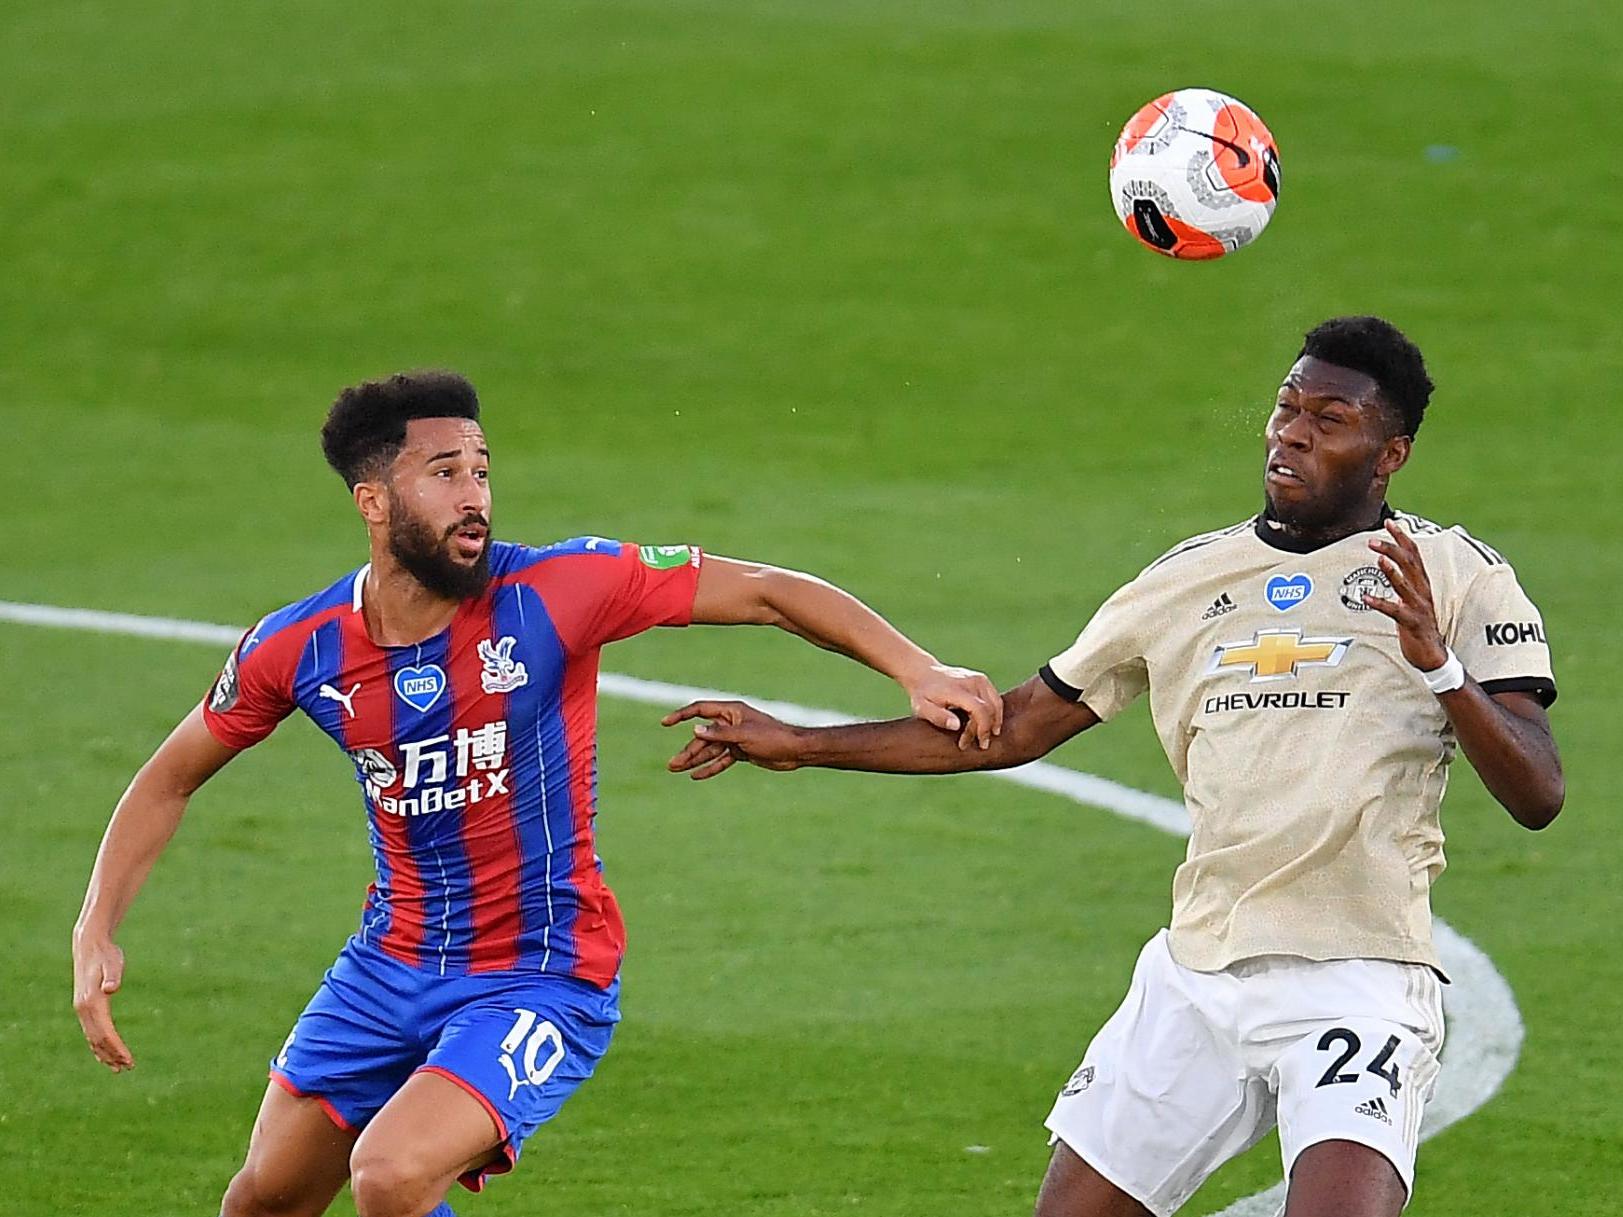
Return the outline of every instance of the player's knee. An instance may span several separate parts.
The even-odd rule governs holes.
[[[417,1217],[431,1201],[434,1181],[404,1155],[386,1150],[379,1151],[359,1146],[351,1158],[351,1192],[359,1217]]]
[[[258,1217],[259,1209],[251,1204],[251,1194],[247,1168],[243,1168],[232,1178],[221,1201],[221,1217]]]
[[[232,1179],[221,1202],[221,1217],[301,1217],[320,1211],[311,1207],[306,1192],[290,1182],[280,1184],[269,1178],[250,1161]]]

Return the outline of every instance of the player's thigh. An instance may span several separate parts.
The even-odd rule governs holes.
[[[1171,957],[1164,932],[1147,944],[1137,963],[1127,997],[1089,1045],[1082,1062],[1061,1091],[1045,1124],[1052,1134],[1093,1170],[1154,1214],[1175,1212],[1218,1167],[1256,1142],[1272,1125],[1275,1112],[1265,1077],[1249,1074],[1223,1012],[1232,998],[1233,978],[1183,969]]]
[[[512,1170],[527,1139],[589,1078],[607,1049],[618,1018],[617,989],[603,990],[568,978],[531,976],[488,982],[469,979],[464,986],[478,995],[450,1013],[423,1066],[382,1111],[357,1148],[354,1170],[392,1152],[394,1169],[410,1171],[414,1159],[422,1176],[438,1179],[447,1169],[470,1190],[481,1190],[487,1176]],[[435,1111],[432,1102],[419,1103],[415,1096],[447,1092],[447,1086],[461,1092],[455,1108],[467,1135],[454,1142],[432,1135],[426,1138],[408,1130],[420,1110]],[[431,1088],[421,1079],[432,1079],[441,1085]]]
[[[1329,1195],[1335,1189],[1317,1186],[1320,1173],[1355,1171],[1368,1178],[1368,1189],[1380,1190],[1394,1176],[1406,1195],[1412,1188],[1420,1124],[1441,1067],[1421,1031],[1407,1022],[1367,1017],[1350,1017],[1323,1023],[1294,1041],[1279,1057],[1274,1067],[1282,1159],[1293,1193],[1309,1189]],[[1366,1152],[1308,1155],[1313,1148],[1329,1142],[1343,1143]]]
[[[346,1180],[356,1133],[337,1126],[316,1099],[296,1097],[274,1082],[268,1086],[252,1131],[245,1163],[228,1188],[222,1207],[224,1217],[303,1217],[323,1212]]]
[[[1387,1157],[1364,1145],[1342,1140],[1327,1140],[1312,1145],[1298,1154],[1288,1180],[1288,1194],[1284,1217],[1397,1217],[1406,1204],[1407,1191],[1403,1180]]]
[[[426,1054],[417,1029],[421,1019],[423,987],[433,981],[374,950],[352,942],[346,945],[299,1017],[269,1067],[272,1078],[295,1096],[315,1099],[334,1122],[355,1131],[364,1127],[401,1087]]]
[[[435,1072],[423,1071],[413,1074],[368,1125],[355,1144],[348,1160],[356,1203],[361,1213],[405,1211],[417,1206],[429,1207],[438,1202],[461,1175],[476,1175],[494,1158],[499,1158],[505,1135],[485,1105],[460,1085]]]
[[[1061,1141],[1056,1143],[1038,1195],[1035,1212],[1037,1217],[1154,1217],[1149,1209],[1103,1176]]]

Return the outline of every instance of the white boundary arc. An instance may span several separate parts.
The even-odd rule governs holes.
[[[1437,947],[1454,983],[1444,990],[1448,1030],[1436,1095],[1427,1110],[1421,1136],[1428,1139],[1477,1110],[1495,1094],[1516,1064],[1523,1037],[1523,1025],[1511,988],[1479,947],[1440,920],[1433,921]],[[1137,820],[1179,836],[1188,836],[1186,809],[1178,802],[1046,761],[982,775],[1068,798],[1074,802]],[[202,622],[45,605],[0,601],[0,622],[228,646],[240,638],[243,628]],[[744,695],[605,672],[599,677],[601,694],[666,707],[700,699],[744,699]],[[751,703],[781,718],[804,725],[828,725],[858,721],[835,711],[752,697]],[[1231,1204],[1216,1217],[1269,1217],[1283,1206],[1284,1183]]]

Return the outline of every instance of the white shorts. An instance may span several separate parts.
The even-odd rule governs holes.
[[[1098,1172],[1160,1217],[1175,1213],[1216,1169],[1254,1144],[1278,1123],[1285,1178],[1302,1150],[1326,1140],[1346,1140],[1366,1145],[1390,1160],[1411,1193],[1419,1125],[1435,1084],[1444,1030],[1440,980],[1426,966],[1377,960],[1314,961],[1286,955],[1245,960],[1217,973],[1194,972],[1173,960],[1163,929],[1141,951],[1125,1001],[1097,1034],[1046,1121],[1047,1128]]]

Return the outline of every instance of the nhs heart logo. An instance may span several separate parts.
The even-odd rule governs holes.
[[[1314,587],[1312,579],[1304,572],[1288,576],[1275,576],[1269,579],[1265,588],[1265,595],[1268,603],[1278,611],[1285,612],[1306,601],[1312,594]]]
[[[402,668],[396,671],[394,678],[394,689],[401,700],[420,713],[427,712],[439,699],[445,691],[447,680],[443,669],[433,663],[420,666]]]

